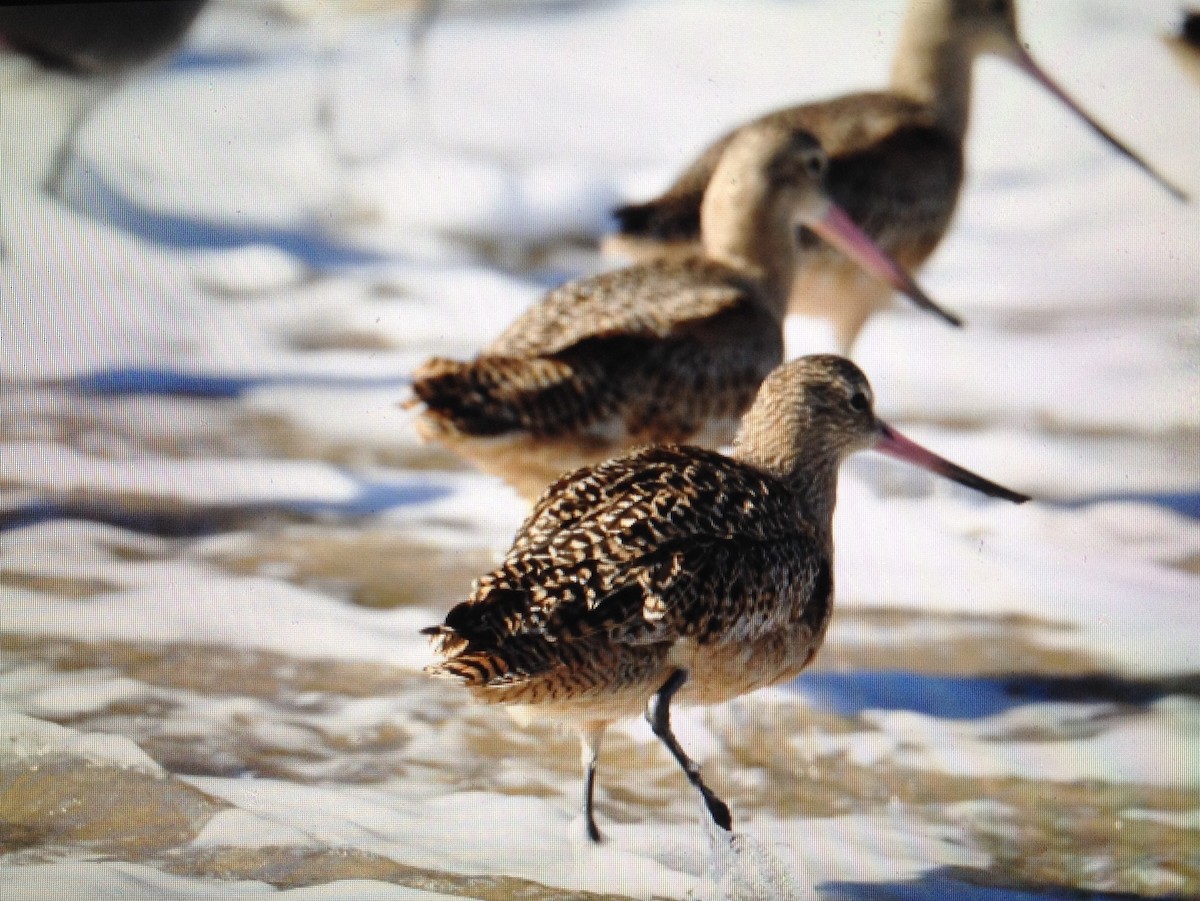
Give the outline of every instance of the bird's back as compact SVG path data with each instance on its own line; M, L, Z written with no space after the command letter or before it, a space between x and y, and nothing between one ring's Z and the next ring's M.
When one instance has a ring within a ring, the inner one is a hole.
M757 288L745 274L723 264L698 255L682 259L651 261L643 265L627 267L567 283L551 291L510 324L485 350L484 355L528 358L555 354L583 341L616 336L629 336L656 339L667 338L679 328L710 318L750 297Z
M60 3L0 5L0 37L14 48L48 67L83 75L113 75L150 61L163 54L180 41L205 4L206 0L127 0L123 2Z
M755 300L756 285L737 271L710 261L658 262L559 287L523 315L473 361L430 360L414 374L414 395L426 406L417 425L427 436L451 444L458 452L535 497L557 475L644 444L687 441L716 446L730 441L740 416L751 403L761 381L783 358L780 323Z
M647 449L564 477L548 489L518 534L502 565L476 582L470 598L450 611L443 626L430 630L444 659L433 671L465 683L486 701L594 706L630 696L634 711L659 684L665 667L685 661L696 676L694 692L732 696L799 670L822 635L830 605L829 551L803 517L789 488L777 479L737 460L695 447L664 446ZM754 648L776 649L768 672L759 672L747 657Z
M750 123L774 122L811 131L829 156L830 163L824 186L830 195L865 232L909 266L916 255L921 262L936 245L954 209L963 178L962 143L939 127L927 105L884 91L855 93L774 111ZM624 206L615 212L621 235L634 239L674 244L700 241L700 203L722 153L737 132L737 128L709 146L660 197L647 203Z

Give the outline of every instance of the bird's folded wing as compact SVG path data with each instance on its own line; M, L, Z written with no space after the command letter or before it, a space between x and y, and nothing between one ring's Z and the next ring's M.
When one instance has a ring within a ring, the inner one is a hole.
M737 273L717 263L698 259L680 261L661 261L627 268L568 283L550 292L515 321L485 350L484 354L513 357L554 355L584 340L622 335L651 338L665 338L681 325L708 318L744 300L750 287Z
M579 640L602 632L619 642L642 643L689 637L707 641L720 634L755 635L794 617L818 578L824 551L812 530L796 516L792 493L763 474L720 454L689 448L656 447L586 470L547 494L526 523L502 565L476 582L470 598L450 612L445 624L472 646L500 646L510 636L538 634L550 641Z

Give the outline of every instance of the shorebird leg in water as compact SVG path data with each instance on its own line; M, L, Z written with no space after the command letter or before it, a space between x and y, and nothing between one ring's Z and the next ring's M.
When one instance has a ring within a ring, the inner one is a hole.
M590 723L580 728L579 732L581 741L582 751L581 759L585 770L584 793L584 813L587 835L591 841L598 843L602 840L602 836L595 822L594 813L594 799L598 761L598 753L606 723Z
M683 750L672 731L670 723L670 704L674 695L686 683L688 675L686 670L676 669L649 702L645 716L654 733L669 751L687 776L688 780L699 792L706 808L716 825L727 831L732 831L732 817L728 805L713 793L703 780L698 766Z

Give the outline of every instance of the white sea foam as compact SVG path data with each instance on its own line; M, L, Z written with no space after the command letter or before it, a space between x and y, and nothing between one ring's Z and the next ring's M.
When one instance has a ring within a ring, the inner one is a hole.
M1018 613L1075 626L1073 630L1045 634L1043 641L1099 654L1124 670L1143 673L1188 671L1196 661L1189 624L1195 617L1195 576L1130 559L1132 555L1106 553L1104 544L1057 544L1050 517L1047 531L1029 528L1028 518L1039 515L1021 508L1000 509L1000 504L973 504L935 497L924 501L881 500L851 480L844 480L835 524L838 552L836 573L841 604L995 614Z
M164 775L162 768L131 740L121 736L98 733L83 733L18 713L0 711L0 761L5 767L28 765L57 758L67 758L94 765L112 766L119 769L136 770L155 776Z
M332 901L349 898L359 901L448 901L451 896L368 880L339 880L321 885L281 891L263 882L196 879L168 874L148 866L116 862L105 864L87 863L47 864L10 868L5 874L7 890L21 899L55 901L66 894L83 893L100 901L114 901L139 897L165 899L172 901L207 901L228 898L268 898L289 901Z
M504 550L526 509L510 490L476 473L401 474L345 470L316 461L160 453L122 435L194 436L250 413L281 418L303 436L367 451L414 446L410 415L396 409L404 375L428 355L471 356L545 287L477 258L520 259L523 244L603 230L610 205L659 191L705 142L746 117L785 103L884 83L902 3L662 1L584 5L568 14L450 15L427 36L419 87L408 84L407 16L335 25L358 51L318 64L323 37L231 4L214 4L192 38L194 49L249 54L246 65L198 65L146 74L100 107L83 133L69 197L86 205L94 175L146 214L248 235L244 249L167 248L77 214L34 193L52 140L82 96L78 87L5 60L0 197L6 255L0 261L0 373L10 385L127 365L262 378L217 426L200 406L13 389L0 406L0 506L9 511L43 499L230 505L352 500L367 482L445 488L445 495L386 512L387 525L441 547ZM191 777L187 782L234 806L195 824L188 850L355 849L454 873L510 873L560 887L671 897L795 896L817 885L915 880L946 867L987 867L977 831L1008 828L1005 810L952 805L948 826L904 805L826 819L779 819L757 810L725 847L708 844L699 816L677 816L684 783L637 788L635 821L601 822L612 841L599 849L572 839L578 775L546 770L545 732L509 732L438 685L368 699L321 693L282 700L156 685L103 665L72 671L38 659L0 667L2 759L23 766L51 758L161 781L164 800L180 787L138 743L248 746L279 762L294 779ZM902 309L873 320L857 350L886 414L942 454L1046 500L1076 500L1195 491L1200 214L1175 203L1007 66L987 61L977 72L967 183L954 229L921 278L932 294L969 318L961 333ZM1121 676L1194 672L1197 523L1142 500L1004 508L864 456L844 477L836 526L838 605L1050 621L1031 641L1098 660ZM417 670L430 656L418 629L439 618L435 609L368 610L270 576L232 576L175 543L97 524L56 522L5 532L0 542L4 633L32 638L267 651L299 666L319 660ZM1086 704L1035 704L966 722L906 711L864 711L853 732L812 730L796 752L968 777L1094 780L1195 789L1198 716L1193 699L1170 696L1133 710ZM1097 116L1192 193L1200 192L1200 95L1156 42L1179 14L1174 0L1023 4L1030 49ZM115 860L2 865L4 890L16 897L243 897L433 899L447 896L362 880L280 891L260 881L211 881ZM724 768L743 707L677 713L680 738L696 759ZM305 239L380 253L380 261L322 271L304 258ZM354 782L356 749L391 727L404 737L368 758L370 779ZM1123 815L1194 829L1196 814L1136 809ZM613 730L635 748L660 755L642 722ZM334 95L333 140L316 126L318 104ZM482 757L480 735L505 735L504 760ZM800 706L795 693L775 692L744 703ZM789 352L806 351L805 323L790 321ZM71 730L34 717L96 722ZM71 433L81 408L94 436ZM145 723L121 709L162 708ZM79 591L55 594L60 577Z
M345 501L355 496L359 489L354 479L328 465L309 461L235 459L185 460L166 458L111 460L78 453L60 445L45 443L0 444L0 459L5 477L28 489L64 497L88 497L96 501L104 496L135 495L187 503L246 504L276 502L289 499Z
M297 657L407 663L415 668L429 661L426 642L417 636L419 629L430 624L430 613L415 609L382 612L350 608L334 599L271 579L223 577L213 570L200 579L102 595L84 605L46 600L39 592L16 592L6 601L5 630L15 633L86 637L90 640L119 639L159 642L186 641L276 651Z
M1197 767L1197 738L1200 734L1200 705L1191 699L1171 698L1151 705L1145 712L1129 715L1111 723L1114 711L1100 707L1095 710L1097 722L1108 719L1101 734L1067 741L1055 740L997 740L1010 730L1057 723L1061 712L1051 705L1044 711L1033 705L977 721L951 722L910 711L870 712L864 718L895 743L886 759L901 766L967 776L1021 776L1036 772L1041 779L1065 781L1084 779L1152 785L1194 786L1200 783ZM839 743L827 737L827 749Z

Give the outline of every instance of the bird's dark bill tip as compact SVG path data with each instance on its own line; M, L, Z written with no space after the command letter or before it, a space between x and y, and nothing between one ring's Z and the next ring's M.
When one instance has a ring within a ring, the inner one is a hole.
M930 298L901 265L855 224L846 211L831 201L821 218L807 222L805 226L851 259L864 270L907 297L917 307L956 327L964 325L958 316L944 309Z
M988 496L1021 505L1031 500L1030 496L1014 491L980 476L929 451L907 438L888 425L880 423L879 438L874 448L885 454L920 467Z
M1187 192L1171 183L1163 181L1164 185L1173 198L1185 204L1190 204L1192 200L1191 196Z
M979 476L953 464L949 464L947 469L940 474L950 479L990 497L1008 501L1018 505L1026 503L1032 499L1029 495L1018 492Z
M1015 47L1010 58L1017 67L1023 71L1073 113L1088 127L1115 151L1132 162L1176 200L1183 203L1190 203L1189 195L1170 181L1084 109L1050 77L1024 48Z

